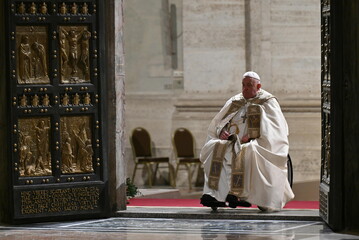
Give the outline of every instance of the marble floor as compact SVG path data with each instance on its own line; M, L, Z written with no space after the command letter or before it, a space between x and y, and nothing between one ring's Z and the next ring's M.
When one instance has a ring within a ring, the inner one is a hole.
M106 240L119 239L150 240L175 239L208 240L222 239L231 240L288 240L300 239L311 240L330 240L339 239L348 240L359 239L359 236L335 233L324 223L320 221L300 221L278 220L248 220L214 219L189 219L157 218L132 218L117 217L113 218L77 221L41 223L11 226L9 225L0 225L0 239L9 240L55 240L59 239L64 240L70 239L77 240Z

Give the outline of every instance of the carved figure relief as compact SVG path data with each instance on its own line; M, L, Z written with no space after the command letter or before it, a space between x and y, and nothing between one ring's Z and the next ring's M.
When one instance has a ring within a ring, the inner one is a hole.
M68 4L68 5L64 2L60 3L59 12L62 16L63 15L70 13L73 15L76 15L80 13L80 14L87 15L89 14L89 10L88 5L85 1L82 5L83 6L76 4L78 3L73 2L72 4Z
M60 32L59 35L60 54L60 56L61 75L64 76L65 76L66 72L66 68L68 60L68 58L66 50L66 34L65 36L64 32Z
M81 48L81 52L80 65L81 68L85 79L89 79L90 78L89 71L89 40L91 36L91 34L89 31L85 31L82 33L82 37L80 39Z
M32 51L34 56L33 59L35 64L34 69L35 67L34 74L35 78L39 76L35 76L39 73L42 73L44 76L48 78L47 69L46 54L45 47L41 44L37 42L34 42L32 45Z
M69 173L74 172L75 168L73 166L74 155L73 155L71 143L71 139L67 133L64 137L64 141L62 147L62 167L61 169L63 173Z
M43 26L17 26L16 29L17 49L17 69L18 75L17 79L19 84L45 84L49 83L48 70L48 59L47 28Z
M24 3L22 1L18 7L18 13L21 14L25 14L26 10L26 7Z
M21 42L18 49L19 54L18 55L19 70L20 78L20 82L18 83L25 83L30 80L31 72L31 50L29 42L29 37L28 35L24 35L22 36L21 37Z
M42 105L45 106L49 106L50 104L50 100L48 95L46 93L43 97L42 101Z
M61 103L62 106L67 106L71 105L74 106L87 105L91 105L91 96L89 93L81 94L77 94L79 93L71 94L65 93L60 95ZM44 106L48 106L45 104L44 103L44 99L42 105ZM48 95L47 98L48 100Z
M33 14L31 15L40 14L48 14L48 10L46 2L39 3L31 2L31 3L29 2L25 4L26 3L22 2L17 5L17 13L20 14Z
M62 97L62 105L65 106L69 105L70 104L69 99L69 97L67 93L65 93Z
M37 94L35 94L32 99L32 106L36 106L35 107L39 105L39 98Z
M75 3L74 2L71 8L71 13L73 14L77 14L78 10L77 4Z
M86 14L87 16L88 12L88 4L86 3L84 3L81 9L81 13L84 14Z
M65 3L63 2L60 7L60 14L66 14L67 12L67 7Z
M50 117L44 117L42 118L29 118L19 119L19 148L20 176L44 176L51 175L51 164L50 141Z
M33 2L32 1L29 11L30 14L36 14L37 10L37 7L35 3Z
M94 171L93 166L93 153L94 155L91 139L90 120L91 120L89 116L77 116L73 117L65 117L61 118L61 133L62 165L61 169L63 173L86 173Z
M84 104L86 105L90 105L91 103L91 98L89 93L86 93L84 99Z
M78 93L76 93L73 98L73 105L79 105L80 103L80 97Z
M19 107L30 107L46 106L50 106L50 98L48 94L43 94L27 95L23 94L18 97L19 101Z
M51 166L51 161L50 154L49 133L50 127L46 125L44 120L40 120L35 128L36 132L36 139L38 151L38 156L36 159L36 169L41 169L42 171L46 171L45 165L50 166Z
M47 9L47 4L45 2L41 5L40 12L43 14L47 14L48 10Z
M90 81L89 68L89 40L92 34L87 30L87 26L60 26L59 29L60 58L61 76L61 83L81 83Z
M30 175L30 167L28 167L32 162L33 158L33 154L31 150L31 146L32 140L31 136L20 133L20 150L19 154L20 170L20 176Z
M27 106L27 96L23 94L20 98L20 106L23 107Z

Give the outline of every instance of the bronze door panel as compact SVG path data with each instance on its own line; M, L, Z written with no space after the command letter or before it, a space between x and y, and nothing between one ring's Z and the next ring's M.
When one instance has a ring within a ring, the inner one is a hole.
M19 166L20 176L24 176L28 177L33 176L47 176L52 174L51 160L50 141L50 134L51 129L50 124L50 117L39 117L37 118L22 118L18 120L19 126L18 134L19 136Z
M91 36L91 32L89 32L87 26L59 26L59 31L60 59L60 63L61 83L79 83L90 82L89 55L89 40Z
M46 26L16 26L16 45L17 67L17 80L18 84L46 84L50 83L48 75L48 45L47 40L48 32Z
M61 169L63 174L80 173L90 173L94 172L93 161L92 162L94 152L93 147L90 126L92 122L90 116L72 116L70 117L65 117L61 118L60 122L61 132L61 153L62 165Z

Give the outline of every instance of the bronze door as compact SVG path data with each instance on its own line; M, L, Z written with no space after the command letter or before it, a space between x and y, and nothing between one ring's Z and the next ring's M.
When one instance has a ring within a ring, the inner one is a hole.
M331 116L331 97L330 58L331 47L330 43L330 33L331 28L330 23L331 18L330 13L330 1L322 1L322 5L321 7L322 11L321 16L321 30L322 34L321 39L322 44L321 45L321 73L321 84L322 88L321 92L322 96L322 146L321 173L320 196L320 215L324 220L328 222L328 199L330 179L330 163L331 151L330 146Z
M102 0L94 0L58 1L8 0L5 7L8 21L6 30L8 55L7 60L9 67L7 77L8 87L11 94L9 103L11 128L9 133L12 151L11 156L11 183L13 202L12 216L13 220L42 219L65 216L106 216L105 202L107 197L106 178L106 159L104 159L104 138L102 130L103 116L103 88L100 81L104 76L102 62L103 55L101 51L104 41L101 32L103 28Z
M322 154L320 196L320 215L332 229L338 231L359 232L359 223L357 219L359 212L357 205L359 200L359 180L358 176L359 166L358 158L359 154L358 142L359 130L358 124L359 120L359 114L357 110L359 85L359 16L359 2L355 0L342 1L322 0L321 5L321 52L322 66L321 70L322 96Z
M343 188L341 187L343 183L342 176L343 158L341 145L342 141L342 110L343 108L341 98L342 91L341 62L341 45L339 31L341 22L338 17L340 13L340 4L336 4L329 0L323 0L321 3L321 81L322 115L322 141L320 195L319 194L320 207L319 214L328 225L335 230L340 230L344 227L342 201Z

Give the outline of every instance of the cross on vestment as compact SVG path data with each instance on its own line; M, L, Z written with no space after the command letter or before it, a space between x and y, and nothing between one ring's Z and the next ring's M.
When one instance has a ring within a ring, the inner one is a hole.
M240 117L243 118L243 122L244 124L247 118L247 115L245 114L242 116Z

